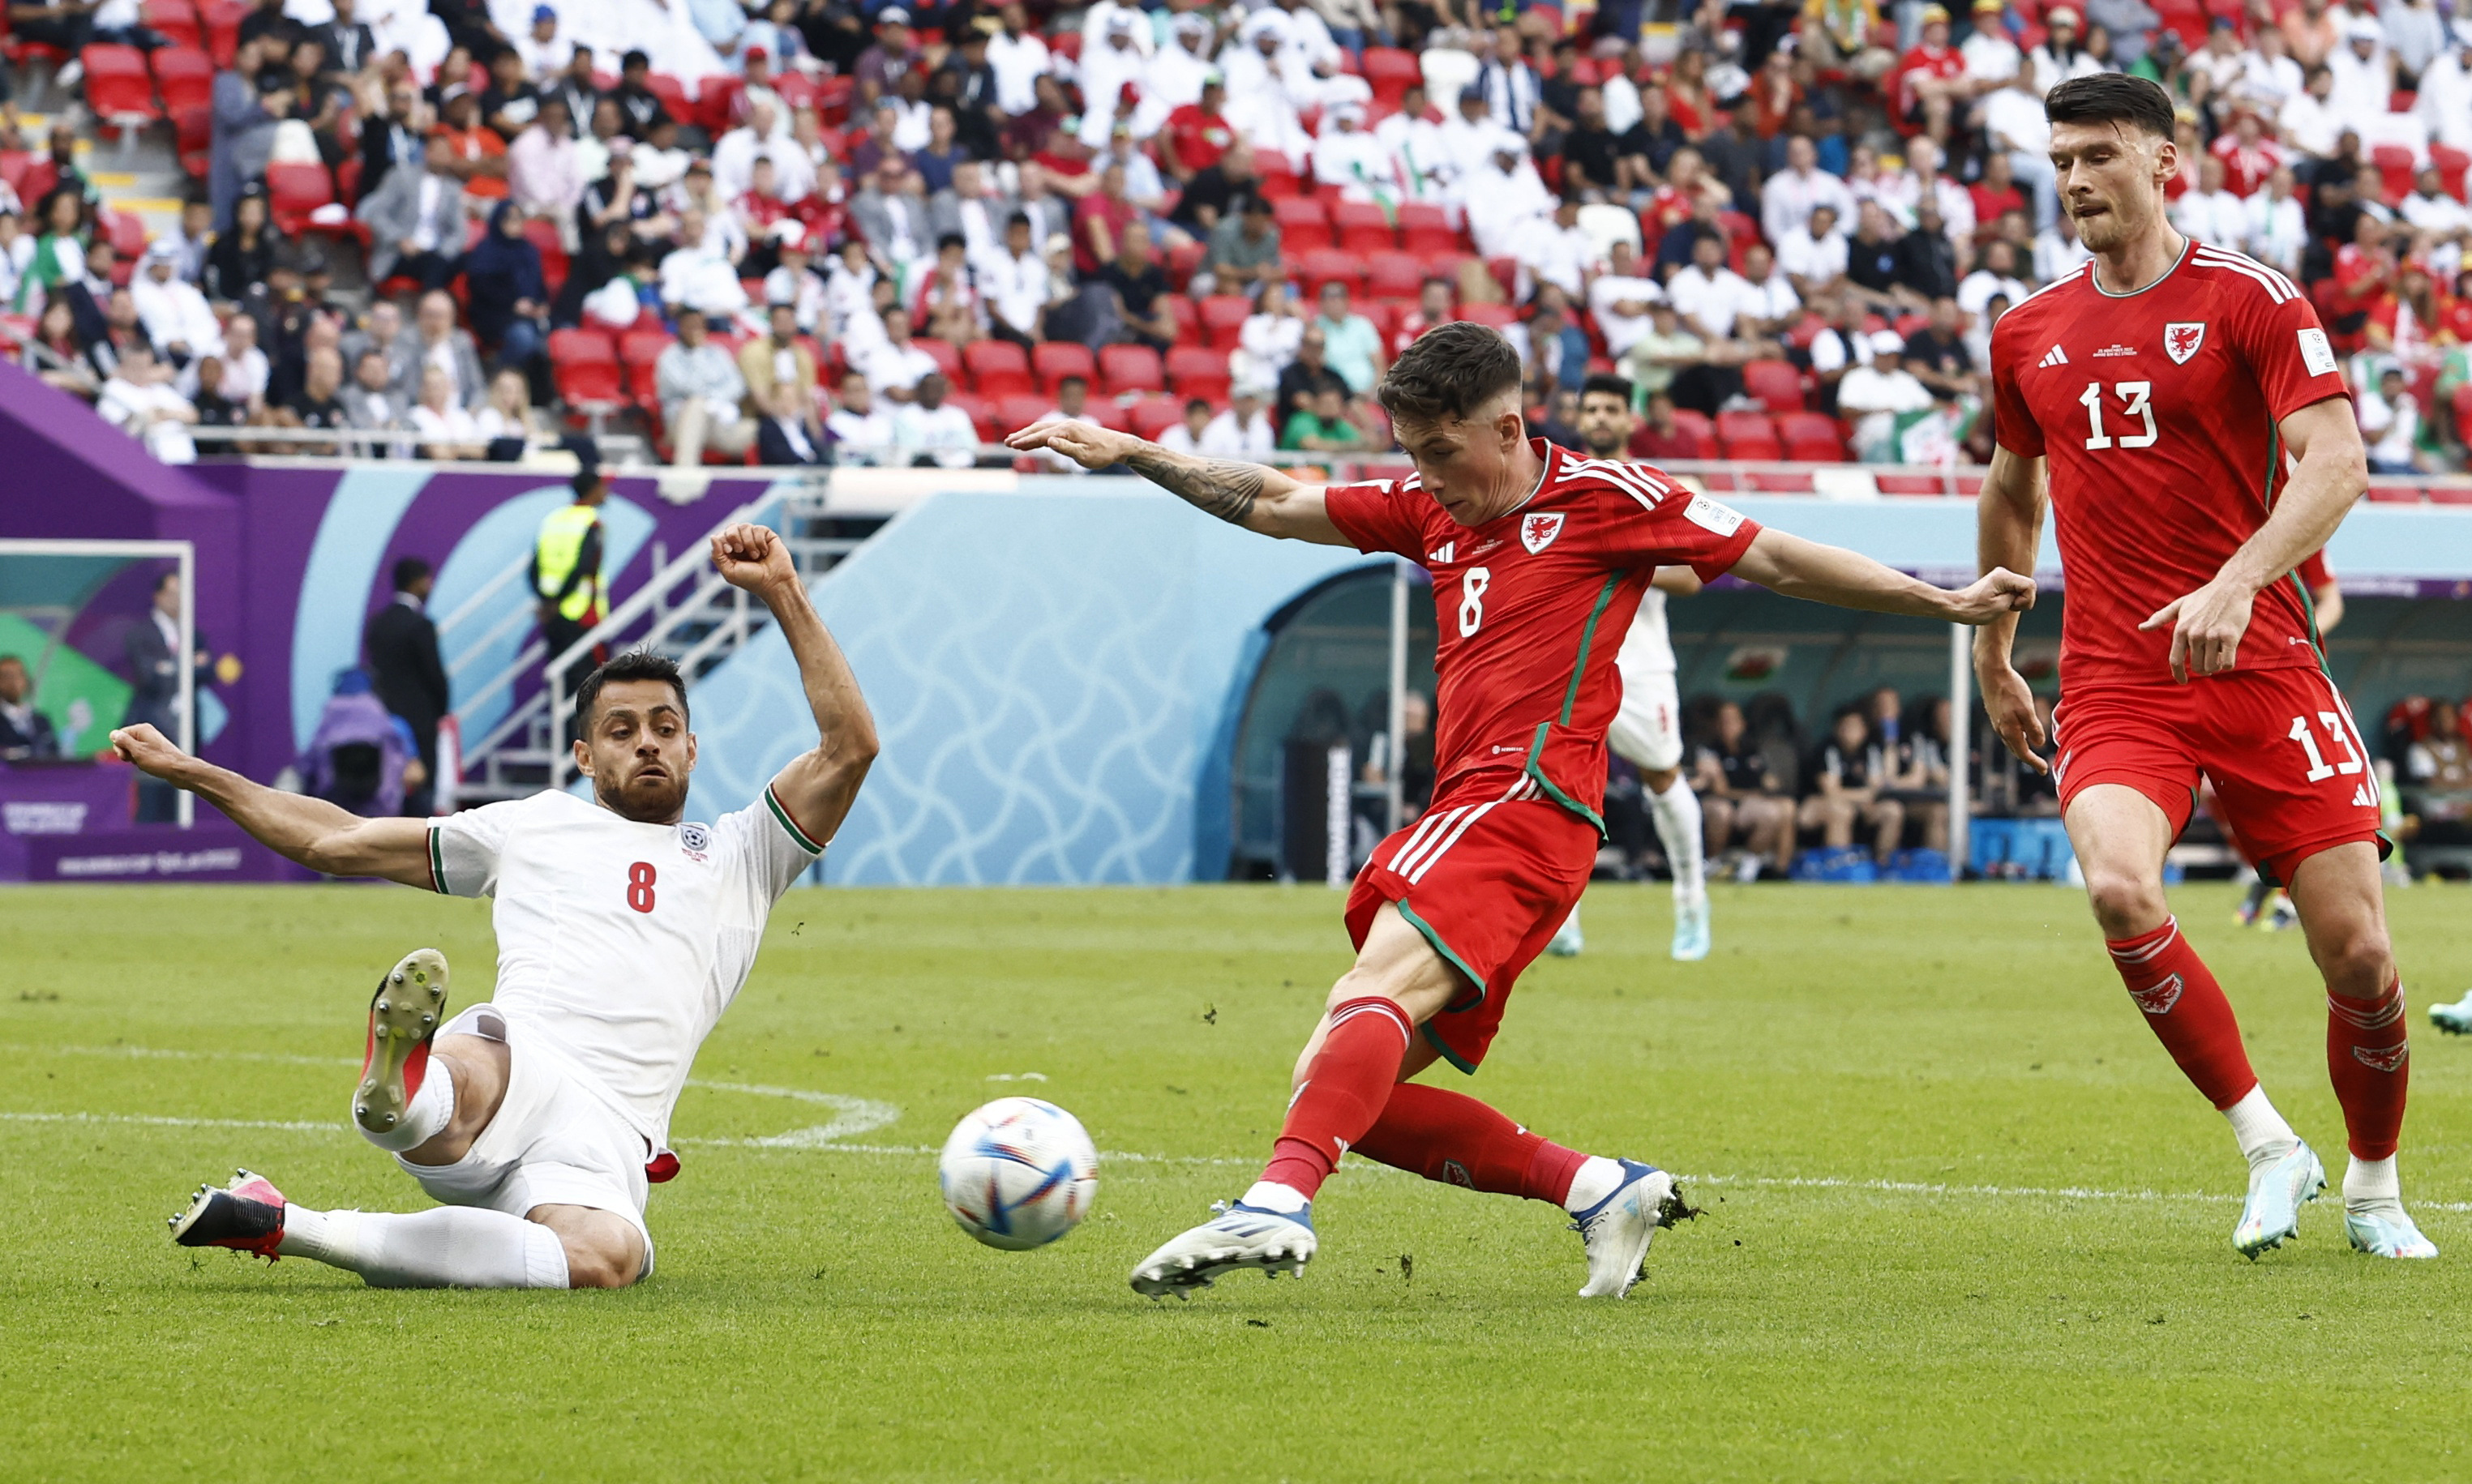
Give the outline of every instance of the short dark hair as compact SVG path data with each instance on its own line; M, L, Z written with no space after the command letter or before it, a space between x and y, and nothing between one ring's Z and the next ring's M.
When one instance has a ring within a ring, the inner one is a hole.
M1599 372L1590 374L1585 378L1581 389L1582 397L1590 393L1609 394L1620 398L1626 407L1630 405L1633 395L1633 385L1628 378L1612 373Z
M1087 378L1077 374L1069 374L1060 378L1058 384L1059 391L1066 387L1078 385L1086 390L1089 385Z
M947 232L939 236L936 246L939 252L949 247L967 247L966 238L960 232Z
M408 555L397 559L392 570L392 584L394 591L401 592L407 591L421 579L432 575L434 569L428 561L421 557Z
M1432 422L1453 417L1463 418L1505 392L1515 392L1522 383L1519 354L1496 329L1462 319L1433 326L1402 351L1375 389L1376 399L1394 421L1404 418Z
M580 685L576 694L576 715L580 727L588 733L597 697L606 683L627 681L654 681L668 684L676 691L682 718L688 716L688 705L684 680L677 664L669 658L646 648L632 648L618 653L593 671Z
M1185 405L1184 412L1189 414L1198 408L1207 411L1213 411L1213 405L1207 398L1196 396L1189 399Z
M2104 72L2070 79L2055 85L2045 97L2047 119L2051 124L2125 122L2160 138L2173 139L2175 132L2175 112L2172 95L2157 82L2127 74Z
M164 590L166 585L178 579L179 576L178 568L174 567L160 573L150 590L150 594L158 595Z

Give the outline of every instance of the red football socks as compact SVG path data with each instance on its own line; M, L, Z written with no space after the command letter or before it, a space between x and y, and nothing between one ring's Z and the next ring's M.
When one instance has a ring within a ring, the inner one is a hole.
M1575 1176L1588 1156L1532 1134L1490 1107L1464 1095L1415 1083L1396 1085L1377 1122L1353 1147L1361 1156L1440 1182L1487 1192L1510 1194L1560 1204L1566 1200Z
M2327 1055L2330 1077L2345 1119L2350 1154L2362 1161L2382 1161L2395 1154L2409 1080L2409 1050L2404 998L2398 980L2371 1001L2328 994Z
M1388 997L1367 997L1343 1002L1331 1012L1331 1025L1292 1101L1262 1180L1286 1186L1311 1200L1345 1152L1373 1127L1397 1085L1403 1056L1414 1033L1406 1012Z
M2176 918L2169 918L2161 928L2127 940L2106 940L2106 945L2130 996L2185 1075L2217 1110L2228 1109L2258 1084L2246 1057L2236 1020L2220 984L2177 929Z

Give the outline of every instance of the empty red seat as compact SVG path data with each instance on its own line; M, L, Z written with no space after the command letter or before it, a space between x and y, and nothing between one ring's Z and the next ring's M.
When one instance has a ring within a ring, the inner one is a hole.
M1844 443L1836 420L1824 414L1800 411L1787 411L1776 418L1776 427L1788 459L1800 462L1840 462L1845 459Z
M1273 218L1280 231L1282 254L1292 260L1302 252L1332 247L1333 239L1325 208L1319 200L1307 197L1292 197L1273 200Z
M1293 165L1282 155L1265 153L1258 159L1259 190L1263 198L1275 201L1298 199L1305 189L1295 173Z
M1378 203L1343 201L1334 204L1330 211L1331 224L1337 234L1339 247L1352 253L1368 254L1394 248L1397 240L1389 216Z
M204 35L204 48L218 68L230 68L236 56L238 26L250 8L246 0L201 0L198 9Z
M1143 438L1155 440L1164 431L1181 421L1184 398L1178 397L1155 396L1142 399L1126 410L1130 432Z
M928 336L915 336L913 343L937 363L939 369L950 385L963 385L963 364L959 347L946 341Z
M1813 492L1813 477L1808 471L1751 471L1741 476L1745 485L1750 491L1765 493L1808 494Z
M1941 476L1935 474L1909 474L1880 473L1874 477L1877 487L1883 496L1937 498L1948 492L1947 483Z
M1190 296L1180 292L1164 297L1172 319L1176 320L1176 342L1180 345L1193 345L1201 343L1199 309Z
M947 393L944 402L961 410L971 419L974 431L982 442L1000 441L1003 435L995 429L993 406L984 397L963 390L954 390Z
M550 220L535 218L525 222L523 236L534 244L540 256L544 280L548 293L554 297L560 292L568 274L571 260L563 246L558 223ZM755 303L762 303L763 297L759 280L757 291L749 296Z
M1352 293L1361 292L1365 281L1366 265L1360 257L1337 248L1316 249L1299 254L1291 247L1285 255L1295 275L1302 281L1308 296L1318 295L1325 284L1338 281Z
M1132 391L1165 391L1166 375L1158 353L1145 344L1118 344L1103 347L1098 361L1103 391L1111 396Z
M1507 328L1517 320L1516 312L1510 305L1499 303L1469 302L1462 305L1457 313L1460 319L1487 325L1497 329Z
M1169 383L1180 396L1200 396L1218 404L1227 400L1231 379L1227 355L1224 351L1199 346L1176 346L1166 356L1166 372Z
M1789 363L1779 360L1762 360L1747 363L1742 368L1746 393L1761 401L1769 412L1776 413L1798 412L1804 407L1800 373Z
M185 47L166 47L157 49L152 56L153 76L166 111L177 119L185 108L210 105L214 64L202 50Z
M1415 53L1400 49L1384 47L1367 47L1360 61L1361 73L1371 89L1375 102L1385 107L1394 109L1399 106L1401 97L1409 86L1422 84L1421 61Z
M1033 392L1035 387L1027 351L1016 342L989 338L976 341L963 348L962 361L975 390L983 397L993 398Z
M1445 214L1440 207L1420 203L1404 203L1397 208L1397 224L1405 250L1420 257L1428 257L1436 253L1460 251L1462 246L1459 232L1451 226Z
M1000 430L999 437L1034 424L1055 408L1055 398L1034 393L1008 394L995 399L996 421Z
M1772 461L1782 459L1783 451L1773 425L1765 412L1721 412L1716 420L1718 439L1724 456L1732 459Z
M1052 395L1058 382L1065 376L1079 376L1086 382L1095 381L1097 374L1095 359L1087 347L1078 342L1050 341L1037 344L1033 350L1031 360L1037 382L1046 392Z
M628 329L619 339L619 359L627 373L627 387L636 406L649 410L657 410L656 365L659 356L673 339L665 328Z
M84 88L88 109L108 125L131 121L151 121L160 116L144 53L131 46L100 43L87 46L80 55L85 68Z
M1243 324L1251 315L1253 306L1250 299L1241 294L1214 294L1200 300L1198 306L1200 324L1208 344L1222 350L1234 349L1238 344Z
M1372 253L1366 258L1366 292L1372 296L1414 300L1420 294L1426 273L1424 265L1413 255L1398 250L1385 250Z
M2436 505L2461 506L2472 505L2472 489L2458 485L2431 485L2426 491L2429 500Z
M1705 414L1690 409L1676 409L1674 414L1677 433L1692 439L1697 444L1697 453L1692 457L1702 460L1716 459L1718 451L1714 427Z
M145 0L141 12L144 26L164 36L172 46L202 50L203 31L196 10L188 0Z
M309 226L312 212L334 201L332 178L323 163L275 163L268 165L266 178L270 211L276 227L284 233L297 236Z
M1206 255L1206 246L1200 242L1181 242L1169 247L1164 254L1163 267L1172 286L1183 296L1195 272L1199 271Z
M561 329L553 331L547 344L555 384L560 398L573 410L590 403L616 404L623 400L621 366L616 344L606 333L591 329Z
M2413 187L2413 152L2410 148L2394 145L2378 145L2370 151L2371 160L2381 175L2387 201L2390 203L2401 202L2412 194Z
M2412 485L2373 484L2367 488L2367 498L2371 503L2393 504L2419 504L2423 502L2424 491L2420 487Z
M2430 145L2431 159L2439 171L2443 189L2460 201L2467 198L2467 172L2472 172L2472 153L2435 142Z

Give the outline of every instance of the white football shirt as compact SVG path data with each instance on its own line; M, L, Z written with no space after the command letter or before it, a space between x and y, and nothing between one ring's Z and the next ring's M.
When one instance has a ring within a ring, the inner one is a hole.
M457 813L434 822L428 836L436 889L454 896L491 896L499 956L492 1001L513 1024L550 1039L611 1095L614 1107L657 1149L664 1147L670 1117L697 1051L751 971L770 908L824 848L798 829L769 788L761 800L714 823L646 824L630 821L595 803L557 790Z
M1667 593L1651 585L1644 595L1617 657L1617 668L1622 674L1674 674L1678 668L1671 646L1666 614Z

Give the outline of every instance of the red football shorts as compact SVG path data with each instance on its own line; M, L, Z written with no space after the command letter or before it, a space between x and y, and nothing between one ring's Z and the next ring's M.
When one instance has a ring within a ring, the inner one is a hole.
M1468 991L1421 1027L1439 1053L1462 1072L1473 1072L1485 1057L1514 982L1550 941L1587 885L1600 841L1596 827L1541 795L1525 774L1513 782L1461 789L1434 802L1415 824L1386 838L1356 879L1345 907L1344 921L1353 944L1361 950L1377 910L1386 903L1397 903L1403 915L1467 981Z
M2265 876L2287 884L2298 863L2321 850L2355 841L2376 841L2383 856L2379 783L2348 707L2321 671L2295 668L2234 672L2177 684L2085 686L2068 689L2056 711L2056 761L2063 813L2079 791L2097 783L2130 786L2161 808L2177 835L2193 813L2201 775L2212 783L2222 820Z

